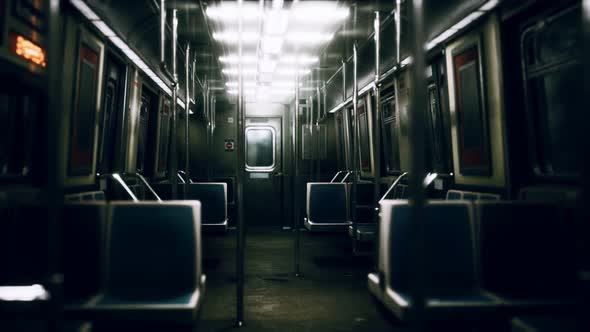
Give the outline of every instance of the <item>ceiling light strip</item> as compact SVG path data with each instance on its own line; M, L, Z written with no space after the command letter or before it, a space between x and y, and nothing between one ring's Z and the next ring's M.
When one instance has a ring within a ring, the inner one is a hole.
M457 33L471 24L486 13L494 9L499 4L499 0L491 0L488 1L477 9L455 24L434 38L425 45L425 49L428 51L434 48L452 37Z
M117 36L115 32L82 0L70 0L70 3L84 16L106 37L133 63L147 76L167 94L170 96L172 91L170 87L164 83L164 82L142 59L139 55L132 50L124 40ZM184 109L186 104L179 99L177 100L178 104Z

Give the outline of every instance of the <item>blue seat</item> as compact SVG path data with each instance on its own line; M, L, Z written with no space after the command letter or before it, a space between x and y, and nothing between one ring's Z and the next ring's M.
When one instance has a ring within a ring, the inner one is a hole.
M144 321L185 325L194 325L201 302L205 279L201 269L201 248L200 203L196 201L170 201L166 202L112 202L108 209L108 244L106 268L107 274L103 291L91 300L79 306L68 308L72 316L80 319L118 321Z
M200 182L187 185L185 199L192 200L198 200L201 202L202 216L202 226L204 229L213 230L227 231L228 227L227 206L227 184L223 182Z
M304 224L307 229L311 231L345 231L349 224L348 192L346 183L317 183L312 182L307 183L306 206L306 216L304 220Z
M459 200L463 199L463 192L456 190L449 190L447 191L446 200Z
M476 256L470 203L464 202L431 201L423 209L425 256L425 287L424 291L426 316L427 320L441 320L496 316L501 308L501 302L487 294L479 287L476 270ZM412 281L413 247L411 207L407 201L395 200L386 200L381 203L381 224L379 250L379 273L369 275L369 289L401 320L406 320L411 306L410 294Z
M481 265L482 285L485 289L502 299L514 313L563 310L575 304L577 280L577 271L573 232L564 219L564 210L557 205L545 202L541 203L518 201L479 201L474 204L477 223Z

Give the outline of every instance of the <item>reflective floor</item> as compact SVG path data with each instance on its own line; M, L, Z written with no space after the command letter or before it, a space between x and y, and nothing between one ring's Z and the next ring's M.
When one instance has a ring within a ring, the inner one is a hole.
M334 235L302 233L301 277L293 277L293 232L268 229L252 229L248 231L246 247L245 326L239 331L390 331L395 328L388 315L380 309L367 290L366 276L372 264L368 258L352 257L349 237L342 233ZM199 325L199 331L232 331L235 321L235 284L234 280L235 262L235 233L230 232L229 236L207 236L204 240L204 266L208 282Z

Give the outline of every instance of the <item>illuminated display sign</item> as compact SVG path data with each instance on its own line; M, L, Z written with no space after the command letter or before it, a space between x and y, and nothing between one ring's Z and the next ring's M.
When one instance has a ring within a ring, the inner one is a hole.
M42 67L46 67L46 53L44 49L33 42L27 39L22 36L15 33L11 33L11 36L13 48L12 49L15 54L33 63Z

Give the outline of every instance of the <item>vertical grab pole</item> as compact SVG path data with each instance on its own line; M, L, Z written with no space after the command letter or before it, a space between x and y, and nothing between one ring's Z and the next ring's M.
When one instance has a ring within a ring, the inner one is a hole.
M317 138L315 141L316 142L317 160L317 166L316 164L317 170L316 181L321 181L321 148L322 146L321 141L322 137L319 123L321 119L321 93L319 79L317 84L316 82L317 105L317 115L315 124L316 128ZM318 80L320 75L318 73Z
M191 96L190 85L190 72L189 68L190 62L190 45L188 42L186 46L185 59L185 83L186 87L185 92L185 130L184 145L185 163L184 168L186 180L184 187L183 196L185 198L187 197L186 193L188 184L190 183L190 168L189 131L189 121Z
M356 235L358 218L357 213L357 197L358 175L359 153L358 149L360 136L358 113L358 89L357 70L358 66L357 62L358 60L357 47L356 42L353 45L353 93L352 98L353 106L354 128L354 132L352 141L353 157L352 165L353 167L353 179L351 191L351 209L352 215L353 237L353 252L357 254L357 239Z
M172 12L173 16L172 29L172 74L173 78L172 91L172 113L171 138L171 144L170 173L169 177L171 182L171 193L172 199L178 199L178 180L177 176L178 170L178 159L177 142L177 102L178 86L177 61L176 42L177 44L177 25L178 27L177 9L173 9Z
M236 325L240 328L244 322L244 256L245 244L244 197L243 190L244 186L245 156L244 103L243 78L242 69L242 62L238 61L238 92L237 115L237 132L236 139L238 148L237 151L237 167L236 171L237 179L237 242L236 250L237 260L236 272L237 276L236 301L237 320ZM238 21L238 32L239 36L238 49L238 59L241 59L243 50L242 39L243 20L240 14ZM238 7L241 12L243 4L243 0L238 0Z
M44 283L51 295L50 313L47 322L47 330L53 332L61 331L61 326L63 302L62 273L60 258L61 254L61 220L63 200L63 175L60 160L64 153L60 140L63 124L61 117L62 102L61 79L63 68L62 29L61 0L50 0L49 5L48 29L49 31L47 78L46 84L47 92L47 99L48 127L44 138L46 154L42 157L46 164L46 168L43 201L47 208L47 220L49 232L46 236L48 244L47 250L48 256L47 284Z
M411 34L410 38L413 59L411 67L411 94L409 114L410 152L410 190L411 194L410 199L412 219L413 237L410 242L414 245L412 249L414 255L412 271L411 297L413 304L410 314L410 325L414 331L426 331L426 326L424 317L425 309L424 291L425 279L425 243L424 234L425 230L423 209L426 202L425 189L422 183L426 174L425 165L425 112L427 108L426 82L424 77L425 67L425 60L424 49L425 41L423 27L423 0L412 0L410 8L411 12L410 21L412 25L409 30Z
M299 79L298 66L296 66L295 83L295 109L293 113L293 132L294 142L293 146L294 172L294 185L293 189L294 193L294 205L293 218L294 216L293 224L295 237L294 264L294 273L296 277L301 276L300 267L300 227L299 223L300 219L299 194L300 193L299 186L299 146L297 138L297 135L299 131L299 97L300 92L299 87Z
M381 160L381 110L380 87L379 85L380 77L380 13L376 10L374 21L374 32L375 54L375 68L374 91L374 96L375 106L373 110L374 114L373 137L374 175L374 195L373 200L375 209L373 212L373 222L378 223L379 221L378 208L380 197ZM379 239L379 235L375 238ZM379 228L377 227L377 233Z

